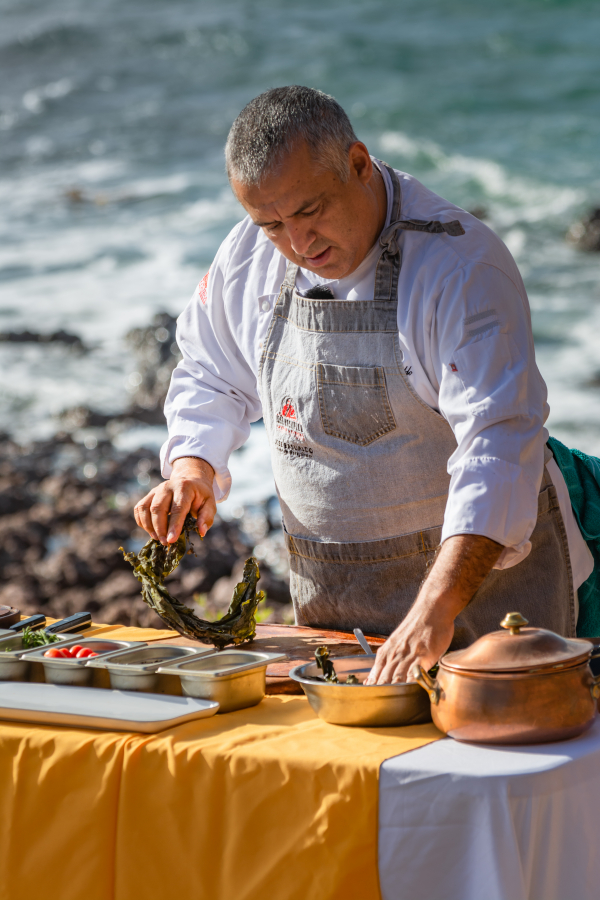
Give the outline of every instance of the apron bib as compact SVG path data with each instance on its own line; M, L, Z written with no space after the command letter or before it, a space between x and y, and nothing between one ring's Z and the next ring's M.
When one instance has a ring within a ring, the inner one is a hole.
M395 172L386 166L393 185L392 223L380 236L382 251L376 270L373 301L307 299L294 288L298 267L289 262L259 366L264 421L269 439L291 569L290 587L298 624L387 635L399 624L410 608L438 548L450 481L446 465L457 444L448 422L417 396L404 372L397 322L398 284L402 255L395 236L400 229L431 233L465 234L460 224L401 220L401 188ZM574 601L566 535L554 489L545 468L530 556L510 570L493 570L457 621L453 648L468 644L487 631L494 630L505 613L516 608L534 624L567 635L575 635Z

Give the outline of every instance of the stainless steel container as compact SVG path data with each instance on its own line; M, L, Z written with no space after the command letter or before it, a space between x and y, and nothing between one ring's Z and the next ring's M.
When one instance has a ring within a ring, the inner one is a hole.
M23 634L9 630L6 634L0 635L0 681L24 681L28 679L30 673L31 665L27 659L22 659L23 653ZM44 645L43 649L47 649L55 644ZM61 637L60 641L62 646L66 639Z
M105 672L97 672L101 676L105 675L105 680L101 677L94 680L94 669L87 667L89 658L48 658L43 655L50 647L45 646L22 652L21 658L29 662L37 662L42 664L46 683L88 686L93 683L99 687L108 687L109 680ZM76 645L88 648L99 654L106 654L114 651L146 646L145 642L102 639L98 638L79 638L61 642L60 647L68 647Z
M213 652L201 658L179 662L165 668L159 668L158 672L176 673L180 677L183 695L216 701L220 704L219 713L232 711L256 705L264 698L266 686L266 667L272 663L285 659L285 655L243 650L225 650L217 653Z
M338 677L344 679L353 673L361 683L357 685L325 682L316 662L298 666L290 671L290 678L300 683L313 709L319 717L330 723L348 726L394 726L418 724L431 721L431 713L428 693L415 683L407 683L371 686L363 684L373 665L374 657L349 657L332 659Z
M145 646L134 649L120 650L101 657L89 659L87 667L107 669L109 675L111 688L119 690L165 693L181 693L180 679L174 674L167 672L168 667L184 658L206 656L215 652L209 647L200 650L191 647L172 645L162 645L158 646ZM161 674L157 673L160 667Z

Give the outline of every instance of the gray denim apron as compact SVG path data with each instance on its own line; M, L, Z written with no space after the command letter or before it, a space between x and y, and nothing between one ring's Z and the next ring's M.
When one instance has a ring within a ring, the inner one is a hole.
M434 234L464 235L461 224L400 220L401 188L395 172L386 166L394 188L391 222L379 238L382 251L376 270L373 301L306 299L294 288L298 266L289 263L259 366L262 403L291 565L291 592L298 624L347 630L358 626L368 633L389 634L399 624L412 604L439 545L449 485L447 463L457 444L448 422L419 398L404 373L397 321L398 289L401 255L396 239L398 230L416 230ZM532 551L525 561L508 570L493 570L456 622L454 647L464 646L496 627L507 611L518 610L535 626L546 627L566 635L575 635L574 601L568 547L555 489L544 467L536 527L531 538Z

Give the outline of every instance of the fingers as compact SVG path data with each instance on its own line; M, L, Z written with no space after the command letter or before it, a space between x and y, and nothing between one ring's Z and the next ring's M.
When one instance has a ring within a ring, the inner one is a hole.
M421 661L409 649L396 645L392 637L378 649L373 667L366 681L367 685L404 683L408 681L409 673L416 663Z
M216 505L212 485L200 479L183 478L166 481L148 493L134 508L135 521L154 539L164 544L173 543L179 538L187 515L191 512L198 520L198 530L203 537L212 524L216 513Z
M216 513L216 505L212 485L205 482L184 480L175 489L172 502L167 541L171 543L177 540L181 532L186 517L189 512L197 518L197 526L199 533L203 537L212 524Z
M216 512L216 504L213 494L205 499L204 503L196 514L197 516L197 523L198 531L203 538L213 523Z
M374 664L365 683L368 685L374 685L378 683L381 674L387 662L388 641L377 650Z
M158 540L163 544L167 544L167 535L169 519L173 501L173 490L169 487L165 487L170 483L166 482L156 490L150 505L150 511L153 527Z
M153 490L140 500L134 509L134 516L137 524L147 532L152 539L157 540L159 539L153 524L151 510L151 505L154 499L155 491Z
M173 492L168 480L151 491L135 505L134 514L137 524L145 530L152 539L166 543L166 536L168 516L171 507Z
M174 491L168 519L168 535L165 528L165 542L172 543L178 540L186 518L189 512L194 510L192 508L196 498L194 493L182 486Z

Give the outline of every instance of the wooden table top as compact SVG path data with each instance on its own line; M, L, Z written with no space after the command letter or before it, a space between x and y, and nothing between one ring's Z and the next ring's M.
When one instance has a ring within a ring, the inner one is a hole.
M321 645L326 645L331 651L332 658L362 655L363 651L352 633L292 625L258 624L256 630L256 637L252 643L243 646L249 649L286 654L286 660L267 667L267 694L302 694L301 686L289 678L289 671L297 665L314 661L314 650ZM195 647L203 646L196 641L185 637L180 637L155 644L165 643ZM369 645L375 650L385 641L385 637L366 635Z

